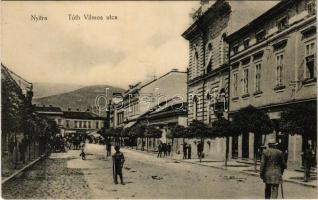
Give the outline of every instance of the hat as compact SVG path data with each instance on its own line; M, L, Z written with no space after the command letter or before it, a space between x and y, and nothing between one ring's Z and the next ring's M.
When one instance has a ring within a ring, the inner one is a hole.
M268 144L273 145L277 145L277 143L275 139L274 138L270 138L268 141Z

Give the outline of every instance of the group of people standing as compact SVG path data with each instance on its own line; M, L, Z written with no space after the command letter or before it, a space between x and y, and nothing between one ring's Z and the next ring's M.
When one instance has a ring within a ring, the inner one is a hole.
M163 157L170 156L171 154L172 148L170 143L166 144L166 143L159 142L161 143L158 146L158 153L157 157ZM163 152L163 156L162 154Z

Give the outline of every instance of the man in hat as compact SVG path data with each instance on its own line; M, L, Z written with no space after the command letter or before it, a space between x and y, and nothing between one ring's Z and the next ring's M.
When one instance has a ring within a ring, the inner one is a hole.
M119 175L121 182L121 184L124 184L123 180L122 171L123 165L125 161L125 160L124 156L122 152L120 152L120 148L117 144L115 147L115 152L112 157L113 157L113 169L114 183L117 184L118 184L117 177Z
M284 170L285 168L286 170L286 165L283 152L277 149L277 144L275 140L276 139L270 139L268 143L268 148L265 149L262 154L260 172L260 176L265 184L265 199L272 199L270 198L276 199L278 196L278 190L279 184L282 184L282 177Z

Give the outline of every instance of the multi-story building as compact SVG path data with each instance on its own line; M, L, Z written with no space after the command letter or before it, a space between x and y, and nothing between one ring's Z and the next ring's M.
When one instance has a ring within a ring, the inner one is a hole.
M219 0L211 6L208 2L202 2L202 6L194 13L193 17L194 23L181 35L189 41L189 54L188 81L188 120L189 124L193 120L198 120L209 124L216 118L214 114L215 102L219 102L224 103L224 99L219 94L226 94L228 80L228 68L227 64L228 60L228 46L224 39L227 36L228 26L230 20L231 6L226 1Z
M316 89L316 25L315 0L283 0L242 28L227 37L230 47L230 116L241 108L251 105L266 111L271 119L278 124L281 112L286 109L289 105L296 104L316 104ZM289 154L288 159L290 166L299 166L301 163L302 137L298 135L290 136L282 133L276 128L275 132L266 138L276 137L277 141L281 143L283 150L288 150ZM254 144L254 134L250 133L232 139L232 152L234 157L253 158L255 149L253 148ZM312 141L315 151L316 149L316 141Z
M62 135L75 134L84 133L84 134L92 132L100 129L103 128L105 118L99 116L91 112L88 111L90 110L84 111L73 111L69 109L68 111L62 111L61 108L52 106L47 106L43 105L45 106L37 106L35 110L41 115L49 118L55 120L59 128Z
M162 140L166 140L165 136L170 127L174 126L177 124L185 126L187 125L186 120L186 103L187 99L186 94L187 88L186 84L187 76L187 72L181 72L175 69L151 81L144 83L139 83L130 87L122 96L122 101L116 103L112 111L111 122L111 127L121 127L126 128L131 127L139 123L143 123L147 125L153 125L162 130ZM150 146L155 147L152 143Z
M228 116L228 96L229 54L229 46L226 41L227 35L238 29L242 23L252 17L246 16L237 8L236 12L232 12L232 4L223 0L218 0L214 2L205 1L201 1L201 7L192 15L193 21L190 26L182 35L185 39L189 41L189 55L188 78L187 84L188 90L188 125L194 120L201 121L211 126L213 121L217 119L217 115L222 114L226 119ZM204 153L214 159L222 158L225 153L225 139L219 138L214 139L206 139L204 143ZM187 141L195 143L195 141ZM244 15L243 17L237 15Z

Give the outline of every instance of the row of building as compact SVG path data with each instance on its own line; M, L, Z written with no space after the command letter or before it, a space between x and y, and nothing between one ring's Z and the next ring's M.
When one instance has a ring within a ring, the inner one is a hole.
M71 135L75 136L81 134L94 134L99 130L104 127L105 118L98 115L94 113L89 110L83 111L77 110L73 111L69 109L63 112L61 108L50 105L49 106L43 105L41 106L35 105L35 111L40 115L51 119L55 121L60 131L61 136Z
M193 22L182 35L189 43L189 63L187 72L181 72L174 70L152 81L131 86L122 96L122 101L114 103L116 109L112 110L110 121L111 127L130 127L140 123L158 126L163 132L162 140L166 140L165 135L176 124L187 126L192 120L198 120L210 125L216 118L215 111L222 107L224 111L223 116L229 119L240 109L251 105L265 111L274 122L279 122L281 112L291 105L300 104L317 104L316 94L316 8L314 0L282 0L264 13L238 29L233 28L233 24L238 24L240 12L233 13L231 4L223 0L212 1L201 1L201 6L192 16ZM283 134L277 129L265 139L275 138L288 153L289 167L298 168L301 164L301 154L304 143L300 135L289 135ZM252 133L230 138L230 152L232 158L245 159L253 159L256 139ZM207 156L223 159L225 151L225 139L206 139L204 150ZM310 140L315 152L318 141ZM193 141L188 141L195 145Z

